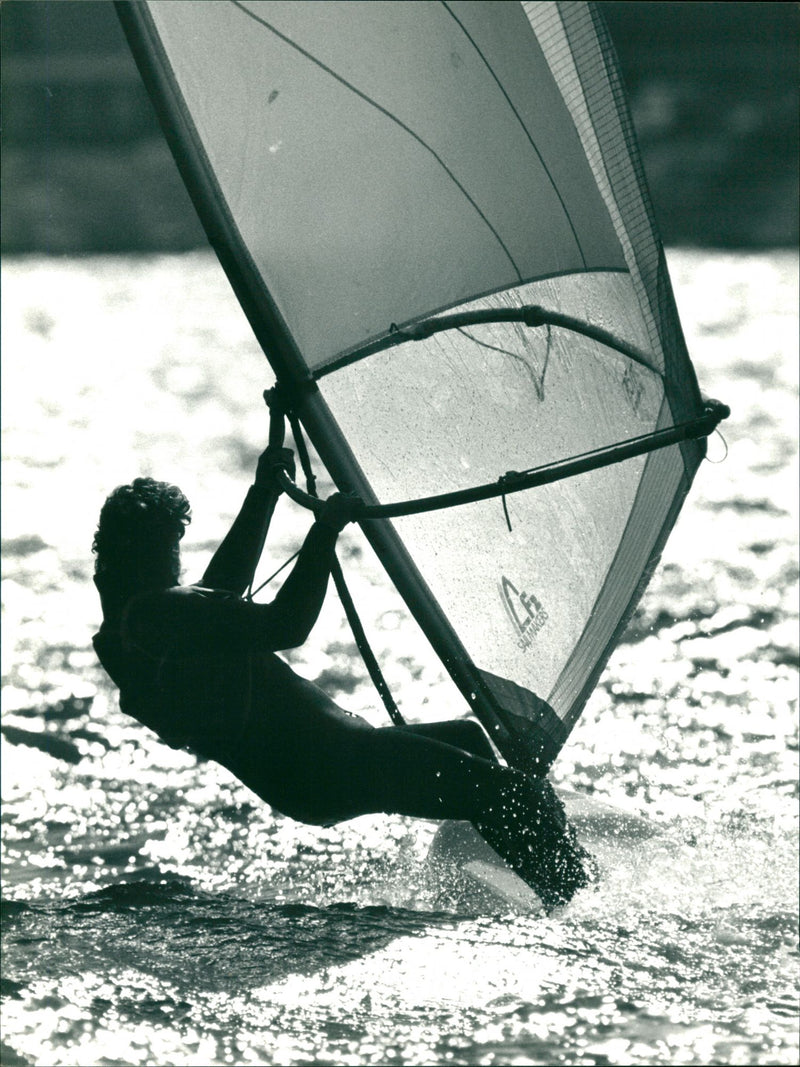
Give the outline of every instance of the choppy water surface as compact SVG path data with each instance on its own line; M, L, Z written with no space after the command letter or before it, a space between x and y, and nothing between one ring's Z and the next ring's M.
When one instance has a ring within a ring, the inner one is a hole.
M3 1064L795 1064L797 1061L797 257L787 255L672 254L670 258L682 317L704 391L733 407L724 463L704 466L652 587L555 769L555 780L646 816L658 832L647 840L596 834L590 842L607 870L601 886L585 892L561 915L515 914L466 899L427 880L424 859L435 826L400 818L366 818L324 832L276 816L217 766L171 751L120 714L89 647L99 620L89 547L98 508L109 489L141 472L179 482L195 505L184 554L188 577L197 576L240 502L266 434L260 391L272 381L214 262L202 255L153 259L7 260L3 268ZM404 712L411 718L460 713L460 701L426 650L365 545L350 531L342 539L353 591ZM333 597L307 647L290 655L347 706L383 721ZM308 520L287 504L265 563L265 574L295 548ZM711 440L711 459L722 460L726 446Z

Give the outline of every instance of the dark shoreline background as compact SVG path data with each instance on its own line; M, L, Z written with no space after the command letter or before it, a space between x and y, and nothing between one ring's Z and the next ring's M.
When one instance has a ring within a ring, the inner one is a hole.
M662 236L668 245L732 248L796 247L798 242L798 45L800 41L800 9L793 3L608 2L601 4L619 54ZM11 253L168 252L204 247L207 243L163 139L110 2L91 0L6 0L2 4L3 173L2 252Z

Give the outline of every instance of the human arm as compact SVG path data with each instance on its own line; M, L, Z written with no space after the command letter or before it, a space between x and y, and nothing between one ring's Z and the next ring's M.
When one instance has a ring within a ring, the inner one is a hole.
M258 604L194 587L179 587L140 596L129 606L126 623L127 638L152 657L172 653L181 657L201 656L211 650L253 648L275 651L295 647L305 641L317 619L324 600L338 533L354 514L358 501L337 494L327 501L308 533L292 571L275 599L270 604Z
M276 474L279 469L287 470L293 477L294 464L292 451L270 445L259 458L254 484L250 488L241 509L231 528L212 558L199 584L210 589L222 589L241 596L252 581L263 549L269 527L281 490Z
M269 606L275 614L274 624L284 643L277 648L292 648L304 643L318 619L326 594L328 581L334 559L335 544L343 527L353 519L354 510L360 502L356 498L335 494L326 501L308 533L292 570L275 598Z

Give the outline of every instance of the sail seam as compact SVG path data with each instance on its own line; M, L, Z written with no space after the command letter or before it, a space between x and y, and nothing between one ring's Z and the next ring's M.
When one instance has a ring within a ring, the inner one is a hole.
M442 5L461 29L493 78L524 132L540 163L562 207L566 219L574 238L584 268L589 267L569 210L555 181L533 137L519 112L493 68L483 52L457 15L453 12L446 0L441 0Z
M470 204L493 235L509 261L520 283L523 282L522 274L507 245L481 208L434 148L402 120L301 46L264 19L250 10L239 0L229 0L233 5L253 20L262 26L357 96L385 116L408 134L433 157Z

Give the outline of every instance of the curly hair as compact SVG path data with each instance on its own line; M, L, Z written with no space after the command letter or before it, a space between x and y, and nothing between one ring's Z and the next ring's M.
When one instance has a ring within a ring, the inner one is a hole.
M149 588L161 588L177 584L180 573L179 543L191 518L189 502L178 487L149 478L137 478L129 485L118 486L108 497L102 507L91 550L96 554L95 574L110 589L122 594Z

